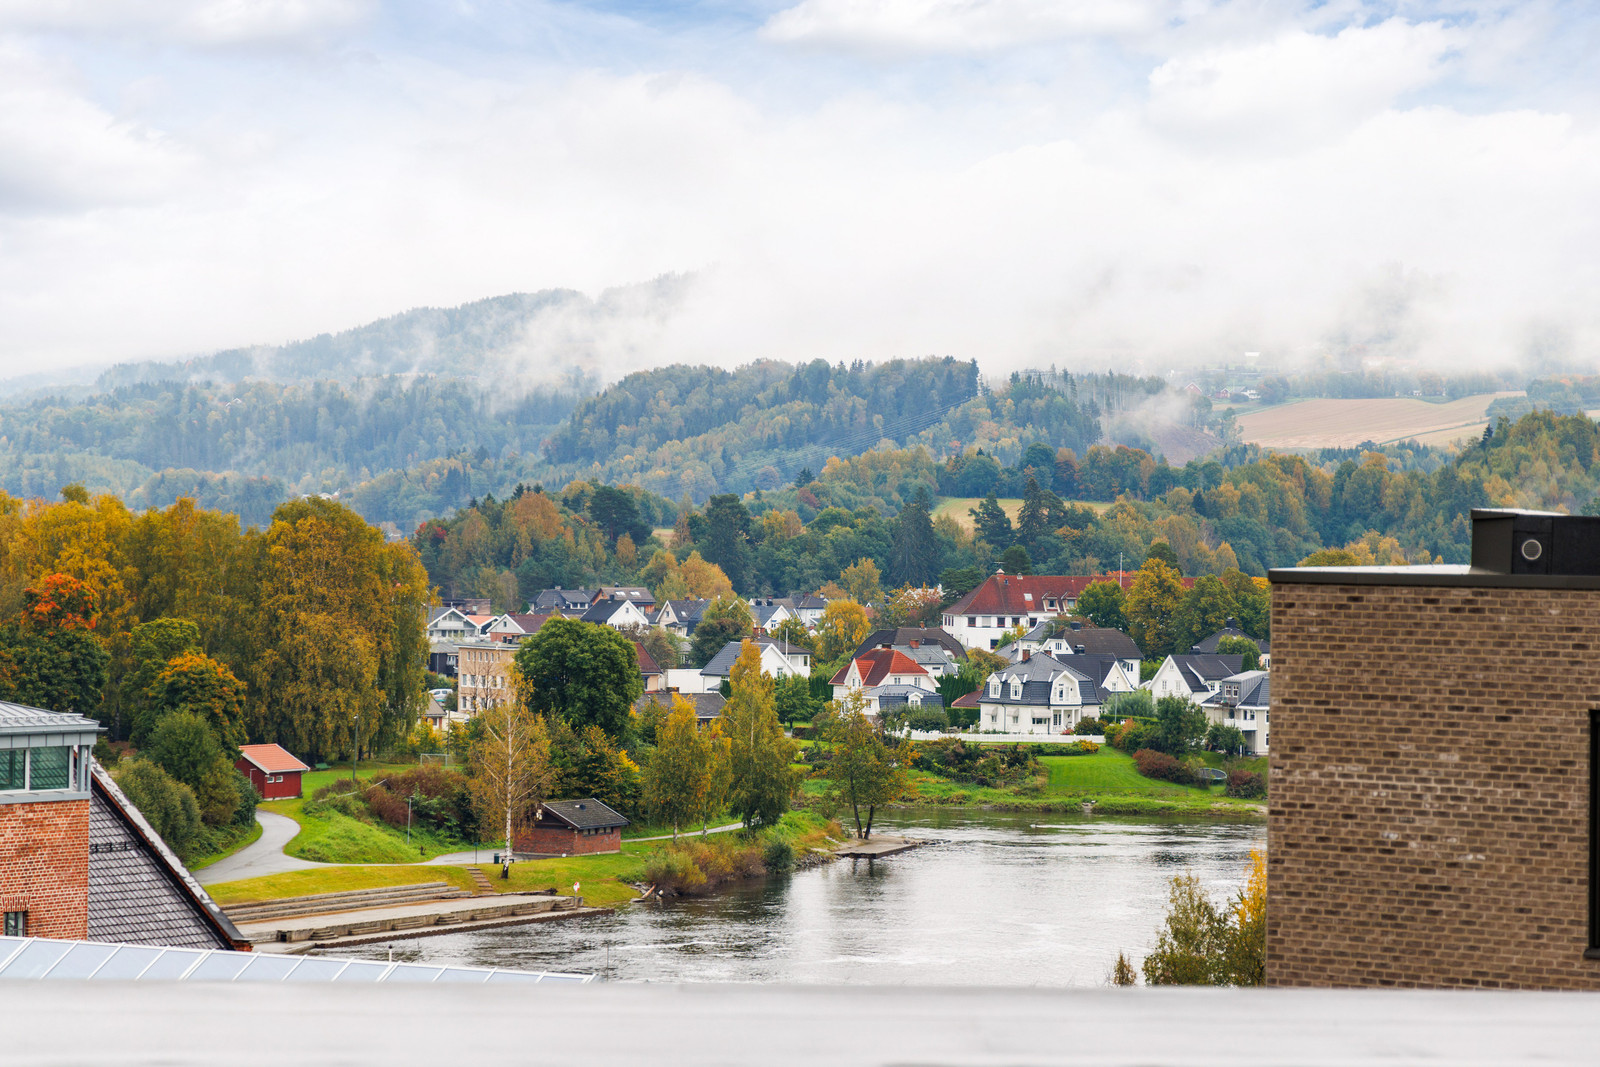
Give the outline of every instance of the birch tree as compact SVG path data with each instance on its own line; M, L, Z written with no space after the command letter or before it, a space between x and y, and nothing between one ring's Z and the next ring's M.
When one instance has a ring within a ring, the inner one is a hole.
M547 795L553 779L548 730L542 716L534 716L522 703L513 701L492 706L477 715L483 731L470 752L469 771L471 792L485 835L503 831L508 852L514 848L513 821L530 806Z

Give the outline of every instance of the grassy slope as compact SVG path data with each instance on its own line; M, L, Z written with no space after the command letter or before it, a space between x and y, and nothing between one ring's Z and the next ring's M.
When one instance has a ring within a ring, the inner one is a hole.
M510 879L502 880L491 862L492 850L484 850L481 868L499 892L522 892L553 887L563 894L570 893L574 880L580 882L585 903L606 906L633 899L637 894L628 883L640 880L653 845L624 843L621 854L525 861L512 865ZM208 886L208 891L218 903L227 904L329 892L445 880L458 888L473 889L475 885L466 867L411 864L404 866L332 866L322 869L296 871Z
M199 870L237 852L258 840L264 830L258 821L252 825L248 830L218 852L197 858L187 864L187 868L191 871Z

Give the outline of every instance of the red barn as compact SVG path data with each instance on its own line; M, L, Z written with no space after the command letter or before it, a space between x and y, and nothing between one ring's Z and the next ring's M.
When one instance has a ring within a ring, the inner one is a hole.
M302 795L301 774L311 769L277 744L241 745L241 757L236 762L235 767L247 776L263 799L270 800L297 798Z
M515 851L547 855L580 855L620 851L620 830L630 822L598 799L588 798L583 800L547 801L541 805L531 826L520 829L515 833Z

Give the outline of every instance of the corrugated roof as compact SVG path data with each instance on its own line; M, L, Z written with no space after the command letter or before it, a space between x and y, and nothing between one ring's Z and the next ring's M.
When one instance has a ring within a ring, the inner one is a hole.
M264 773L279 773L310 770L309 766L300 761L285 749L276 744L256 744L240 746L241 756Z
M78 733L100 731L100 726L96 721L74 712L59 712L7 702L0 702L0 731L29 733L48 732Z

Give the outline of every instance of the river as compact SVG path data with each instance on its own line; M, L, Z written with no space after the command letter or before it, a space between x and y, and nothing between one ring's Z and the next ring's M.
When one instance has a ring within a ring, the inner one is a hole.
M1120 949L1136 962L1153 945L1173 874L1192 872L1219 903L1242 887L1252 848L1265 847L1265 822L1174 821L963 811L892 812L874 827L940 843L876 861L844 861L736 887L712 897L625 906L612 916L415 939L339 950L338 955L466 965L599 973L614 981L743 982L1083 986L1102 985Z

